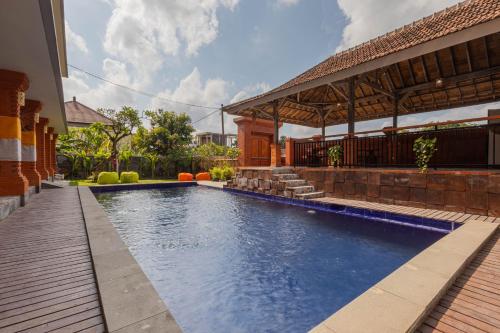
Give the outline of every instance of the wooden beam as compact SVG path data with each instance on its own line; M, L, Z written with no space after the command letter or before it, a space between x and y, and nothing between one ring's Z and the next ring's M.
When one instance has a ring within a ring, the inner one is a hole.
M457 75L456 69L455 58L454 54L453 47L450 47L449 50L450 59L452 67L452 72L454 76Z
M467 42L465 43L466 53L466 57L469 70L469 72L472 72L473 70L470 54L469 43Z
M429 82L429 78L424 57L422 56L419 57L423 71L425 81L428 82Z
M452 85L462 81L466 81L488 76L500 73L500 66L497 66L486 69L475 71L474 72L457 75L451 77L443 78L443 88L438 88L437 92L445 87ZM430 89L436 89L436 85L435 82L429 82L427 83L423 83L401 89L400 88L397 92L401 94L411 91L423 90Z
M414 86L416 83L415 77L414 75L411 61L409 59L405 62L407 62L409 72L411 80Z
M376 83L375 83L365 80L366 81L362 81L361 84L367 85L367 86L380 93L387 96L387 97L394 98L394 94L391 92L385 89L380 85Z
M344 99L346 101L350 100L349 99L347 95L339 88L336 85L332 84L327 85Z
M434 59L438 74L438 77L441 77L442 75L441 65L439 59L438 54L437 56L437 52L433 52L433 55Z
M485 49L485 56L486 62L488 67L490 67L489 53L488 49L488 45L487 41L486 36L482 38L483 42L483 45Z

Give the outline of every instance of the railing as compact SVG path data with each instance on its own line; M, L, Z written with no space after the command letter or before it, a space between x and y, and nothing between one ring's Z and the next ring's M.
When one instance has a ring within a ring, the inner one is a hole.
M437 139L436 146L437 150L430 161L429 167L434 168L500 168L500 137L500 124L483 125L449 128L437 128L417 131L389 132L383 135L351 136L330 140L322 141L307 140L303 141L295 141L294 146L294 166L321 167L329 166L330 162L328 155L328 148L339 144L342 148L342 154L340 166L347 167L416 167L413 145L415 140L420 137Z

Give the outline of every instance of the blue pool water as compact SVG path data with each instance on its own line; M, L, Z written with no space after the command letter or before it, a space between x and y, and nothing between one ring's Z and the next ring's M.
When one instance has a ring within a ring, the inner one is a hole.
M435 232L321 212L311 212L304 208L275 203L201 187L139 191L127 191L96 195L98 200L107 212L119 233L168 306L184 332L306 332L442 236Z

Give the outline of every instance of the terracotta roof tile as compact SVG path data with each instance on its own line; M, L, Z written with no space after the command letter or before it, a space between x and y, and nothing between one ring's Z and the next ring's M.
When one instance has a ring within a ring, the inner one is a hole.
M329 75L396 52L445 36L500 17L500 0L468 0L428 16L403 27L339 53L332 56L300 75L280 86L268 92L230 105L234 106L252 100Z
M111 125L111 121L106 117L94 110L78 102L75 99L72 101L65 102L65 110L67 123L71 126L71 123L78 124L86 124L90 125L97 122L100 122L107 125Z

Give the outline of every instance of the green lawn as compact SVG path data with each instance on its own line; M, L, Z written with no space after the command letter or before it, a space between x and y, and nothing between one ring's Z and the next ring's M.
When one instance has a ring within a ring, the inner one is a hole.
M71 180L70 183L71 186L102 186L98 184L90 181L91 180ZM145 179L143 180L139 180L140 185L141 184L145 184L160 183L171 182L178 181L175 179Z

